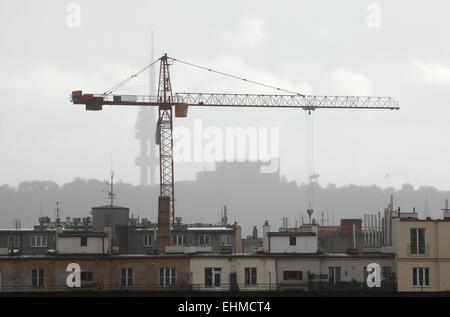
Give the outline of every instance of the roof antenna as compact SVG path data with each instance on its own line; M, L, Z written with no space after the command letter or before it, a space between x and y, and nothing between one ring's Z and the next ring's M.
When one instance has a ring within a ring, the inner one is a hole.
M225 204L224 207L223 212L222 225L227 226L228 224L227 211L227 207Z
M110 182L106 182L106 184L110 186L110 190L107 192L109 200L110 200L110 206L113 207L114 203L115 198L116 200L116 195L114 192L114 176L113 165L113 161L112 148L111 151L111 173Z
M58 200L56 203L56 227L59 227L60 223L60 212L61 214L60 207Z
M110 190L107 192L109 200L110 200L110 206L113 207L114 200L116 199L116 194L114 192L114 173L112 170L111 173L110 182L106 182L106 184L110 186Z

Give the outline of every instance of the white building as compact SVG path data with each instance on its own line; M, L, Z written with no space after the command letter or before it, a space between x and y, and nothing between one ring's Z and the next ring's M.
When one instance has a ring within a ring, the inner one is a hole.
M270 232L270 226L267 220L263 228L263 249L265 253L286 253L313 254L318 252L318 241L317 226L312 226L310 231L290 231Z
M111 249L110 236L108 233L99 232L79 231L80 232L75 231L67 232L63 231L57 235L56 244L56 254L110 254Z
M191 281L194 289L198 290L213 291L211 290L224 291L235 290L236 285L239 290L253 291L264 290L276 290L276 259L262 255L235 255L231 256L215 255L197 255L192 257L190 261Z

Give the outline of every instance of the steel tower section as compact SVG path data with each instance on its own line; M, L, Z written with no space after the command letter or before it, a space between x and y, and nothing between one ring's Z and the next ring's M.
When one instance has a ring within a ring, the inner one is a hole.
M159 114L156 141L159 141L160 159L160 197L170 197L170 213L172 217L172 224L175 220L174 195L174 173L173 150L173 125L172 110L173 102L171 84L170 79L169 66L171 63L166 54L161 58L158 90Z

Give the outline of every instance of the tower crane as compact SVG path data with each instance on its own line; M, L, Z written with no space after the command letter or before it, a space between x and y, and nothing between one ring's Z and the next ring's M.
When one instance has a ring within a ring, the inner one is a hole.
M224 73L170 57L165 54L138 72L132 75L109 90L101 94L84 93L80 90L72 91L71 100L74 104L85 105L85 110L97 111L102 110L103 106L145 106L158 107L159 113L155 141L159 145L160 159L160 195L158 215L158 220L163 209L171 215L173 225L175 220L174 187L173 134L173 109L176 117L187 117L188 106L201 107L225 107L238 108L242 107L255 108L295 108L310 112L319 109L352 109L375 110L399 110L398 102L389 97L333 96L322 96L306 95L257 82ZM240 94L218 93L194 93L190 92L174 93L172 89L169 68L174 62L177 62L251 83L275 89L286 94ZM157 96L125 95L114 95L113 92L158 62L160 63L158 91ZM164 208L161 205L162 197L168 206ZM166 244L170 241L170 237L165 236Z

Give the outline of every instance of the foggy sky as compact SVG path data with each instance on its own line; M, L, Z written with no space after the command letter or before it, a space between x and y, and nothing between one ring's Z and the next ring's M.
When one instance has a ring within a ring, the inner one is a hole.
M52 180L62 184L77 177L107 179L112 164L118 178L133 184L139 183L139 171L133 162L139 151L139 143L134 138L137 108L112 107L100 112L86 112L83 107L72 105L69 101L70 91L81 89L86 92L102 93L150 62L150 30L154 30L155 57L167 52L171 56L230 73L308 94L325 95L370 95L391 96L400 101L401 111L315 111L314 165L322 183L392 186L399 189L403 183L432 186L445 190L450 190L449 156L450 78L450 3L445 1L145 1L23 1L1 0L0 8L0 184L16 185L25 180ZM281 174L299 183L305 182L305 112L297 110L211 110L190 108L187 119L175 119L175 126L191 127L195 119L201 119L204 126L227 127L280 127ZM274 92L206 73L175 63L171 68L173 91L178 92ZM177 180L193 179L196 172L208 167L201 163L175 165ZM81 9L81 26L72 28L67 25L67 5L72 2L79 4ZM144 75L119 92L148 94L148 75ZM370 27L367 23L369 3L380 4L381 27Z

